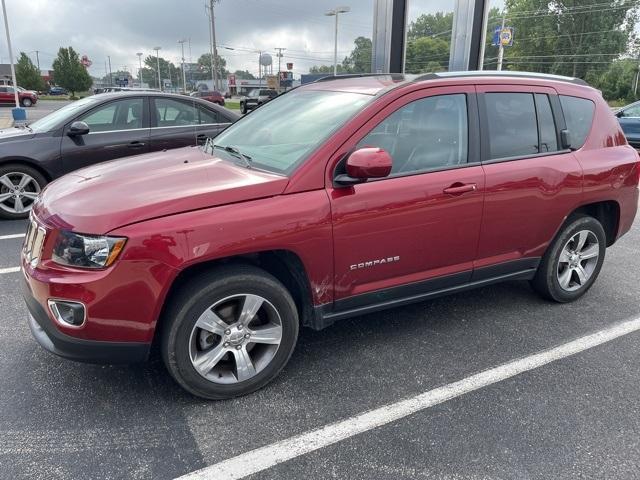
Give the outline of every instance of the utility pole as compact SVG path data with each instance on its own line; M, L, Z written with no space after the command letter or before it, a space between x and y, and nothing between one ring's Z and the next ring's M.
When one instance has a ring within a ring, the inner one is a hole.
M182 54L182 59L181 57L182 63L182 68L183 86L183 90L186 94L186 81L185 66L184 47L184 43L188 41L186 39L182 39L177 42L181 44Z
M278 51L277 57L278 55L278 92L280 92L281 88L281 79L280 75L281 71L281 60L283 56L282 52L287 49L285 48L278 47L274 49Z
M37 50L34 52L36 53L37 67L40 72L39 54L39 51Z
M338 20L339 14L343 13L347 13L350 11L350 7L346 6L341 6L343 7L338 7L325 13L326 16L335 16L335 26L334 49L334 76L338 75L337 74L337 63L338 41Z
M500 71L502 70L503 61L504 53L504 47L502 41L502 33L505 27L505 22L506 20L504 14L503 14L501 27L498 38L499 46L498 59L497 70Z
M138 56L139 60L139 69L138 73L139 81L139 86L142 87L142 68L141 57L143 56L143 52L139 52L135 54Z
M215 20L214 5L218 0L209 0L209 8L211 19L211 39L212 43L211 50L212 60L211 58L212 78L214 90L219 90L218 85L218 61L216 41L215 28Z
M163 47L157 46L152 49L156 51L157 63L157 68L158 84L158 88L162 91L163 89L161 79L160 67L159 60L159 50Z
M108 56L108 60L109 76L109 85L111 86L113 85L112 78L112 74L111 65L110 56Z
M14 93L14 97L16 108L20 107L15 70L10 34L8 21L5 3L5 0L2 0L2 6L5 28L7 42L9 53L11 71L13 86Z
M633 87L634 93L634 97L637 98L638 86L638 85L640 78L640 54L639 52L638 59L638 66L635 78L634 86Z

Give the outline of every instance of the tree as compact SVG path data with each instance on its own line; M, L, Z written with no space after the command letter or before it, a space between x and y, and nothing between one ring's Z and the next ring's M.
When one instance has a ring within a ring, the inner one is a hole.
M427 37L418 37L407 44L405 69L407 73L422 73L446 70L448 67L450 46L448 41L441 38Z
M41 76L39 71L25 52L21 52L15 68L17 82L19 86L31 90L41 91L46 89L45 83Z
M246 80L254 80L257 78L247 70L236 70L234 73L237 79Z
M79 56L72 47L59 49L57 57L53 63L54 78L57 85L67 89L73 97L76 92L80 92L88 90L92 84L92 79L85 68L80 62Z
M323 74L332 75L334 71L334 65L322 65L320 66L314 66L310 67L309 72L311 74ZM340 75L340 73L348 73L342 64L337 64L337 71Z
M205 53L199 57L197 62L199 66L199 73L202 77L200 80L212 78L211 61L211 53ZM217 62L218 78L226 78L229 72L226 69L226 59L225 59L219 55L216 56L218 63Z
M610 63L619 56L627 52L634 38L634 28L638 20L639 3L626 0L611 0L607 6L603 8L601 0L507 0L505 5L507 25L515 27L514 46L506 49L503 68L567 75L584 79L589 76L593 78L595 72L601 73L609 68ZM501 18L490 18L489 23L494 27L501 23Z
M640 95L634 94L633 87L636 74L638 74L638 60L624 59L612 62L608 69L602 74L592 73L587 79L588 82L599 87L602 92L604 98L611 100L618 100L622 103L630 103L639 99Z
M348 56L344 59L343 64L345 71L352 73L371 73L372 53L372 41L368 38L360 36L355 39L354 44L354 48Z
M410 23L407 33L407 39L409 42L424 37L433 37L440 38L448 42L450 42L453 25L453 12L437 12L434 14L425 14L421 15L415 20Z
M156 88L160 89L161 87L158 83L158 77L157 68L158 62L160 67L160 75L162 80L170 80L173 86L177 86L182 80L182 76L181 69L177 67L172 63L162 57L157 58L156 56L150 55L145 58L143 62L145 66L142 70L142 81L147 84L152 88Z

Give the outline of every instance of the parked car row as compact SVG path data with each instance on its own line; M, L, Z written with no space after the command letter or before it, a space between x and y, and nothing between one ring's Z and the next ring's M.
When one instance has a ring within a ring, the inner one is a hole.
M247 114L203 147L160 152L85 168L52 183L35 201L22 257L23 294L30 312L29 325L36 340L50 352L75 360L110 363L144 361L154 344L175 381L193 394L210 399L224 399L252 392L274 379L288 361L296 345L300 325L321 329L338 320L508 280L527 280L540 295L555 302L572 302L586 293L599 276L607 249L631 228L639 202L640 156L627 142L618 122L599 92L579 80L555 76L484 72L427 74L417 77L390 75L329 79L300 87ZM217 107L211 103L157 94L119 96L98 107L86 100L34 128L29 144L58 152L49 159L56 175L94 162L117 145L125 153L170 141L161 129L198 134ZM29 182L9 183L17 199ZM118 138L99 147L101 136L112 134Z
M90 96L67 105L24 128L11 128L0 132L0 218L11 219L26 218L39 192L51 181L67 173L92 164L123 157L203 143L208 137L214 137L240 117L236 113L199 99L178 95L149 92L120 92Z

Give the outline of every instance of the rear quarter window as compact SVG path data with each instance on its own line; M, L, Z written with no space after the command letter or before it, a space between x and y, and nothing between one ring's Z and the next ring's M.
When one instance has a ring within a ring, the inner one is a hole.
M571 148L578 149L582 147L585 142L592 125L595 108L594 102L590 100L578 97L560 95L560 100L567 127L570 133L571 144Z

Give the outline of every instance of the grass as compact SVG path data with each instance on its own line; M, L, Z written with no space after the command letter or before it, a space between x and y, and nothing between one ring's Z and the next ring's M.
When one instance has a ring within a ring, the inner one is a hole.
M240 102L235 100L225 100L225 107L232 110L239 110L240 108Z

